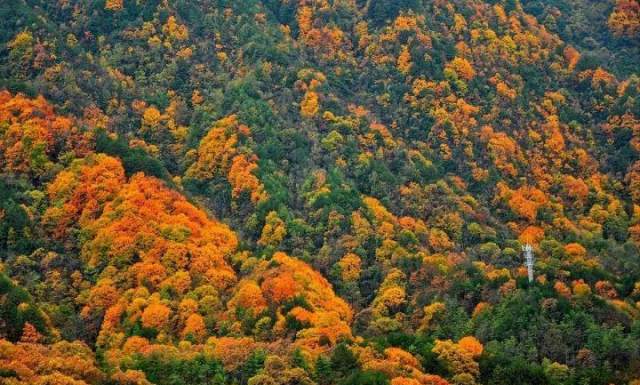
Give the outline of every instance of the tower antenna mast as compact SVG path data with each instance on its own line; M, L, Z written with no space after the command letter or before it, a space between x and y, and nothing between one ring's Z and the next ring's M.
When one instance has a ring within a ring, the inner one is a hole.
M532 246L528 243L527 242L522 248L525 258L525 264L527 267L528 277L529 283L533 283L534 273L534 268L535 260Z

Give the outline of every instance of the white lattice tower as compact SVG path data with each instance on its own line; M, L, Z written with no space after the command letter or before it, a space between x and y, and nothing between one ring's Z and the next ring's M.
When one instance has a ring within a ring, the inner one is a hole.
M530 283L533 282L534 276L534 271L535 257L534 259L533 249L531 245L527 243L527 244L522 247L523 253L524 251L525 260L525 264L527 267L528 274L528 278Z

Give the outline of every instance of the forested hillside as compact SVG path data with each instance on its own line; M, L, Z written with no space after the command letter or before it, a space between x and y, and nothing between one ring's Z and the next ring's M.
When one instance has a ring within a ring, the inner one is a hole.
M636 0L55 0L11 0L0 3L0 385L361 385L640 384L640 2ZM533 282L529 282L522 247L530 243L536 257Z

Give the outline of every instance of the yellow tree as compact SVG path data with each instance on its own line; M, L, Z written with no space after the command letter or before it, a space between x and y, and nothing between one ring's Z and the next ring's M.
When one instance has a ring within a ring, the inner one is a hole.
M307 91L304 96L300 104L300 112L302 116L306 118L311 118L318 114L319 108L319 98L317 93L313 91Z
M171 314L171 310L166 306L162 304L158 303L153 303L146 307L143 313L141 318L142 324L145 327L157 329L159 330L164 328L167 324L169 320Z
M284 222L280 219L278 215L275 211L272 211L267 215L265 224L263 228L261 236L259 240L258 239L258 244L262 246L270 246L277 247L284 238L286 234L286 226Z
M397 67L399 71L403 74L408 74L412 67L411 56L409 49L407 45L403 45L399 56L397 60Z
M123 0L107 0L105 3L105 9L112 11L118 11L123 9Z
M432 351L436 354L438 358L450 371L453 375L454 384L465 380L465 384L476 384L475 379L480 375L479 365L474 359L478 357L482 352L482 348L481 344L471 337L470 338L461 340L464 344L456 343L450 340L437 340Z
M447 64L447 69L452 70L458 77L468 81L474 78L476 73L473 67L469 61L464 58L460 57L455 57L451 62Z
M609 27L616 36L621 36L634 37L640 34L640 1L636 0L616 0L616 5L608 20Z

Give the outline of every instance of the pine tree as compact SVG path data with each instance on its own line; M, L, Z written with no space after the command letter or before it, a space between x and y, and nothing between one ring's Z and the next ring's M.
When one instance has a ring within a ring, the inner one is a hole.
M335 348L331 357L330 362L331 368L335 375L340 378L345 378L349 376L355 370L359 369L359 365L358 361L356 357L350 349L344 343L340 343Z
M330 360L326 356L321 356L316 360L314 378L318 384L323 385L328 384L332 377L333 373Z

